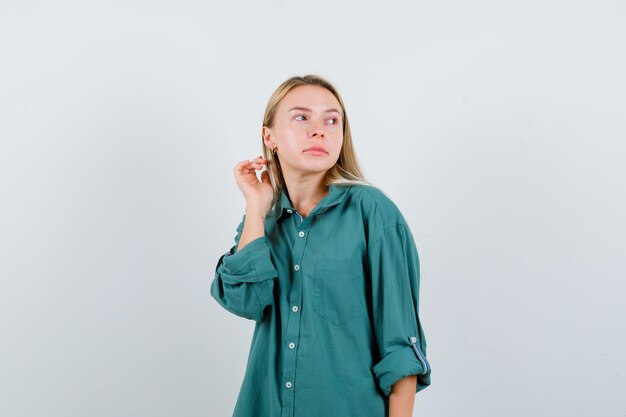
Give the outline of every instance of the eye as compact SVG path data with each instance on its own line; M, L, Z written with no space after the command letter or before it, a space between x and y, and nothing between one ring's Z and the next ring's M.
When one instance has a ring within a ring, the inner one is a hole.
M331 124L336 125L338 122L337 118L332 118L329 120L333 120L335 121Z
M307 117L303 115L297 115L293 118L297 119L299 117Z

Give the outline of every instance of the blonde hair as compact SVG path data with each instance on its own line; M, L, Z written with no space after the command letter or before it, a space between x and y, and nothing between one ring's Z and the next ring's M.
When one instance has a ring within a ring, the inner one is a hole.
M358 184L371 185L364 177L358 163L352 140L347 113L342 99L336 88L330 82L316 75L307 75L303 76L294 76L288 79L278 86L269 99L265 111L262 126L273 127L274 119L279 103L293 88L303 85L313 85L325 88L333 94L339 103L342 111L343 133L343 142L339 157L335 165L327 171L323 185L327 188L330 184L343 185L354 185ZM274 191L274 203L279 197L285 184L280 162L277 156L272 154L269 148L265 146L262 135L263 157L269 160L267 168Z

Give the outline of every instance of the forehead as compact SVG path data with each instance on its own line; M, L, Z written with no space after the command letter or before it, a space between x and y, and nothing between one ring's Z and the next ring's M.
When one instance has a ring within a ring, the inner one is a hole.
M340 109L340 104L333 94L325 88L319 86L309 85L303 85L294 88L282 99L279 105L279 111L285 112L295 106L307 107L315 111L323 111L330 108L335 108Z

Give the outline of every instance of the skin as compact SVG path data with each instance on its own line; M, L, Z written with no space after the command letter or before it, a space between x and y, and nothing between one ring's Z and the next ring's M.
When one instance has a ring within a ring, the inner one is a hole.
M392 387L389 398L389 417L411 417L413 412L417 381L417 375L410 375L396 382Z
M294 88L282 99L277 108L272 129L263 125L262 132L264 144L270 148L277 148L276 152L280 160L285 183L292 205L303 217L307 216L328 193L328 188L322 185L322 181L328 169L332 168L338 160L343 142L342 117L340 104L331 92L321 86L303 85ZM260 156L250 160L239 161L234 168L236 182L246 201L246 218L238 246L238 251L252 241L264 235L265 216L271 207L273 191L267 171L262 172L260 182L256 175L256 170L261 170L269 162ZM404 378L393 385L389 399L389 417L408 417L412 415L416 384L416 375ZM322 146L327 152L320 154L305 151L313 145ZM296 106L308 109L291 110Z
M319 86L306 85L293 88L278 105L272 129L264 126L262 130L265 145L271 148L279 148L277 150L290 199L295 208L305 218L326 194L328 190L322 186L322 180L327 170L333 167L338 160L343 142L342 119L340 104L331 92ZM304 151L314 145L318 145L326 149L327 153L320 155ZM311 110L291 110L295 106L307 108ZM327 111L334 108L340 112Z

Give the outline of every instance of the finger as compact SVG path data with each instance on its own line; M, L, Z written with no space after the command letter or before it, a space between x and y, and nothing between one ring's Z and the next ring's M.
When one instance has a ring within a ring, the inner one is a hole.
M242 176L255 175L255 170L254 168L242 167L235 170L235 175L238 176Z
M258 166L256 162L254 162L247 160L243 160L245 161L240 161L240 162L236 164L235 169L236 171L240 171L243 169L249 169L251 165L252 166Z
M235 166L235 172L239 173L243 172L247 172L249 169L248 162L244 161L242 161Z
M262 163L266 163L270 161L269 160L262 157L263 156L259 156L251 160L249 161L251 162Z
M258 170L263 168L264 164L265 163L261 163L251 162L249 165L249 167L253 167Z
M266 170L261 173L261 181L262 183L271 184L270 178L269 174L267 170Z
M244 175L255 174L255 170L261 170L265 164L265 162L255 162L248 160L238 162L234 169L234 172L239 175Z
M246 160L238 162L235 166L235 170L239 170L248 165L250 161Z
M243 166L253 165L254 166L259 166L259 164L265 164L266 162L267 161L261 158L262 159L255 158L257 159L252 160L242 161L240 164Z
M257 157L257 158L250 160L249 163L253 163L251 164L258 163L256 164L260 163L262 164L267 162L269 161L261 157Z

